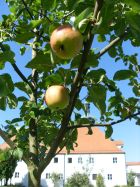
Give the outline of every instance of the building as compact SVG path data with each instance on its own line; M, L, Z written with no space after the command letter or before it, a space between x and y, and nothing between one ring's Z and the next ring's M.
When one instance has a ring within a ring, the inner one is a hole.
M60 175L59 186L63 186L67 179L69 177L75 172L86 172L89 176L90 181L94 186L96 183L96 178L99 173L103 175L106 187L113 187L116 185L126 185L127 181L126 176L126 168L125 153L122 149L124 144L120 141L115 141L110 139L106 139L104 133L98 128L94 126L92 135L88 135L88 128L78 128L78 134L77 145L75 145L75 149L68 154L64 148L55 158L54 157L48 167L43 171L41 178L41 183L43 187L52 187L53 185L52 181L50 177L52 173L56 173ZM27 187L27 174L28 172L26 164L22 161L19 161L14 173L11 181L13 184L22 183ZM1 144L0 148L3 149L6 147L6 143Z
M135 187L140 187L140 162L127 162L126 165L127 169L127 173L133 172L135 177Z

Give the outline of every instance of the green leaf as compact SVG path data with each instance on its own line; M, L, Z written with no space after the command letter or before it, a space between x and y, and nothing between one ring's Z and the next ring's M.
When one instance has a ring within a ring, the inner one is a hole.
M137 13L133 11L128 11L130 12L126 12L126 19L128 22L130 26L130 28L132 32L136 38L136 39L140 44L140 37L139 39L140 31L140 20L139 22L140 18L140 15Z
M53 74L51 75L46 77L45 82L45 86L47 87L49 85L58 84L56 85L63 84L64 84L64 80L61 75L57 74Z
M139 19L140 21L140 15L135 12L131 11L127 12L126 11L126 16L127 20L132 28L139 32L140 32L140 24Z
M27 31L19 34L16 34L16 37L14 38L16 42L22 43L26 43L31 39L34 37L34 33L33 33L29 31L27 32Z
M21 148L16 148L14 151L13 155L18 159L21 160L23 156L23 152Z
M106 71L105 70L100 68L101 69L95 70L89 70L91 71L87 74L87 78L88 78L94 83L98 83L102 81L106 73Z
M25 54L26 49L23 45L20 49L20 54L23 55Z
M106 39L105 35L99 34L97 38L98 42L105 42L106 40Z
M15 82L15 87L16 87L20 90L24 92L28 95L31 93L31 88L28 86L30 85L28 85L24 82L17 82L16 84Z
M117 56L117 52L115 47L112 47L112 48L108 50L108 55L109 53L110 57L115 58Z
M107 34L109 31L110 22L111 22L114 15L114 1L105 1L101 10L100 16L101 18L100 22L101 22L99 26L98 25L97 30L96 32L103 35L103 34Z
M15 109L17 107L18 101L15 95L14 94L10 94L9 96L8 94L7 101L10 109Z
M93 8L89 7L87 8L77 16L75 22L74 21L74 26L77 27L80 22L85 19L90 17L93 13Z
M99 84L95 85L91 86L93 87L88 88L89 92L89 97L88 95L87 101L91 102L98 108L102 115L103 114L104 114L106 110L106 89L103 85Z
M121 71L117 71L114 76L113 79L113 80L117 80L118 81L132 78L137 76L137 75L134 71L130 70L119 70Z
M0 109L4 111L6 110L6 97L0 97Z
M96 57L96 55L95 55L93 50L91 51L90 52L87 59L86 67L97 67L99 63L99 62Z
M105 137L106 139L110 138L113 132L113 129L111 125L110 125L106 127L105 133Z
M47 72L52 69L53 65L51 62L50 55L50 53L45 53L44 55L43 51L42 51L38 52L38 53L35 58L30 61L26 66L27 68L31 68L34 69L34 68L40 71L44 71L42 72L46 71Z
M82 54L77 55L72 61L71 64L71 68L74 69L79 67L80 59L81 61Z
M96 56L93 51L90 51L89 56L88 54L87 61L85 67L89 67L87 68L92 67L97 67L99 63L99 62L96 57ZM81 60L82 54L77 55L72 61L71 64L71 68L78 68Z
M83 20L79 22L78 27L81 33L84 33L90 20L88 19L83 19Z
M0 53L0 69L3 69L6 62L14 63L15 62L14 58L15 56L14 52L13 52L9 50L7 51L7 50L2 53Z
M130 5L133 9L133 10L138 12L139 14L140 10L140 1L138 0L124 0L125 4Z
M28 29L33 29L37 27L41 24L42 24L43 20L44 19L39 19L41 20L31 20L28 26Z
M42 6L45 10L49 11L50 9L52 11L56 6L57 0L46 1L42 0L41 1Z
M9 95L11 93L14 91L14 85L10 75L8 74L4 74L0 75L0 85L1 83L0 90L0 97Z

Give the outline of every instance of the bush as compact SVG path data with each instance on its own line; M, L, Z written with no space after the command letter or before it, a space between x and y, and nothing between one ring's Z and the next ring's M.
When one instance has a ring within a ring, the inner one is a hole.
M67 183L66 183L65 187L94 187L92 184L91 185L87 174L84 173L82 174L78 172L77 172L75 173L70 177L67 179Z
M98 174L96 180L96 186L99 187L105 187L104 180L103 176L100 174Z

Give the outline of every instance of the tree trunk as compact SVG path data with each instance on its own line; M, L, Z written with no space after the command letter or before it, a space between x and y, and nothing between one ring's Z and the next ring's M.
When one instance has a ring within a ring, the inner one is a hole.
M37 169L36 166L32 165L30 166L28 166L28 187L40 187L41 183L41 175L38 171L38 167Z

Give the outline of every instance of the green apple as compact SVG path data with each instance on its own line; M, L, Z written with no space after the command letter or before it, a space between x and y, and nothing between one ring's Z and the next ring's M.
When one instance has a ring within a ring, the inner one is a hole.
M69 103L69 95L68 91L64 86L58 85L52 85L54 86L50 86L47 90L45 94L45 101L49 108L54 110L63 109L67 107Z
M52 49L57 56L62 59L70 59L74 57L79 53L83 46L83 37L80 32L71 26L69 25L64 25L60 26L52 32L50 39L50 44Z

